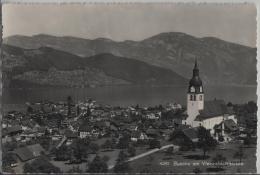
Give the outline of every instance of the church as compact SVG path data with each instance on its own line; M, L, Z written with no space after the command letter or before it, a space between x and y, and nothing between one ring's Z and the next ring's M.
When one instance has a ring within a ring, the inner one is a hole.
M237 120L234 114L232 107L228 107L225 103L224 100L219 100L205 101L203 84L201 78L200 80L198 64L196 59L194 67L192 78L190 79L188 88L187 97L187 114L184 120L182 120L182 124L184 125L188 125L191 127L195 127L202 126L209 130L210 130L211 134L215 134L215 128L219 126L221 126L222 130L221 135L224 135L225 124L231 122L237 124Z

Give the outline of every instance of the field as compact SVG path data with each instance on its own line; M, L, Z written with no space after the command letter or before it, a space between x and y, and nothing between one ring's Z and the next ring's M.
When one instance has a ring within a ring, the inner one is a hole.
M208 158L204 160L200 156L204 154L201 150L191 151L179 151L172 154L174 155L166 155L166 153L162 151L153 154L146 157L141 158L130 163L131 171L136 173L141 172L152 172L157 173L155 172L170 173L192 173L195 168L199 168L201 172L207 173L209 168L215 168L211 166L202 165L202 161L208 162L212 162L212 158L218 153L220 153L226 158L226 162L239 162L239 159L233 157L234 153L238 150L238 145L230 143L225 145L225 147L223 150L223 146L219 146L213 151L207 153ZM256 147L243 147L244 155L245 155L242 159L243 166L227 166L223 167L222 173L232 173L243 172L250 173L248 172L255 173L256 171L256 155L255 157L256 151ZM197 162L197 165L192 164Z

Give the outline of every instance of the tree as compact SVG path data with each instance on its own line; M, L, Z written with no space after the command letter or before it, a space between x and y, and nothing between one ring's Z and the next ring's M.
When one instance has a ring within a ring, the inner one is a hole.
M245 145L249 146L251 143L251 135L252 134L248 133L246 138L244 140L244 145Z
M246 104L245 108L248 113L256 113L257 111L257 105L254 101L250 101Z
M83 171L78 167L80 166L73 166L72 169L71 169L66 173L83 173Z
M97 153L99 149L99 145L95 143L90 143L89 146L90 151L93 153Z
M40 143L40 144L45 150L49 150L50 149L52 140L51 139L49 136L41 136L40 138L39 136L38 143ZM49 131L47 130L46 130L47 132Z
M80 108L78 104L76 109L77 111L77 115L81 114L80 113Z
M226 157L225 157L221 154L219 153L218 152L214 158L213 156L212 163L215 163L216 164L216 168L221 169L224 165L224 164L226 161L227 160Z
M117 162L122 162L127 160L127 155L122 149L119 153L117 160Z
M112 141L108 139L100 146L104 149L110 149L114 146L112 146Z
M85 139L77 139L73 141L72 146L72 154L76 159L80 161L84 158L86 159L88 154L89 148L89 141Z
M89 105L87 108L87 113L86 114L88 118L91 114L91 111Z
M2 161L2 166L5 167L10 167L11 165L12 164L17 162L17 161L12 154L13 153L9 153L3 152Z
M12 140L11 142L7 142L2 145L2 151L5 152L12 151L18 147L18 144L16 140Z
M173 147L169 147L166 151L165 153L168 155L172 155L174 150Z
M120 151L119 155L118 156L117 162L114 168L114 172L117 173L125 173L129 172L130 168L128 163L127 160L127 156L124 151Z
M33 108L29 105L27 108L27 113L32 113L33 112Z
M238 149L234 154L233 156L234 158L238 158L240 163L241 163L242 159L244 155L244 153L242 145L240 145Z
M110 158L108 158L110 157L106 155L102 157L102 159L103 161L108 162Z
M203 159L207 158L206 157L206 153L211 150L215 148L217 143L217 141L211 137L211 136L208 130L205 130L207 129L203 127L199 127L198 132L198 136L199 140L198 143L198 147L202 149L203 151Z
M232 107L234 105L230 102L228 102L227 105L228 107Z
M24 169L24 173L49 173L47 174L54 173L61 173L61 170L57 167L50 163L47 158L43 157L38 157L40 158L37 158L30 163L25 163L23 169Z
M62 145L60 148L55 151L55 160L60 161L65 161L70 159L70 151L67 146Z
M159 148L161 147L160 141L155 139L153 139L149 141L149 143L150 149Z
M154 172L149 168L145 167L139 172L143 174L149 174Z
M202 170L201 169L197 167L198 168L194 168L193 171L193 173L198 174L202 173Z
M136 150L134 146L129 146L127 151L128 151L129 156L131 157L135 156L136 152Z
M124 149L128 148L130 141L131 141L129 136L128 135L124 135L124 136L120 138L118 143L117 146L119 149Z
M96 156L92 162L90 164L88 170L89 173L106 173L108 171L108 167L105 161L101 159L99 155L96 155Z
M163 111L163 106L160 104L158 108L160 111Z
M70 116L71 114L72 98L73 97L69 96L67 98L68 111L67 115Z

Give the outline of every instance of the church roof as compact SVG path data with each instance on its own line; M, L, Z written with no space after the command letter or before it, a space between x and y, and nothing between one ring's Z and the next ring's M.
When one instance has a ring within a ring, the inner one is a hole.
M225 100L214 100L212 101L205 101L204 105L204 109L202 110L200 110L200 114L197 116L195 120L197 121L201 121L207 119L212 118L226 114L230 114L230 112L227 107L224 101Z

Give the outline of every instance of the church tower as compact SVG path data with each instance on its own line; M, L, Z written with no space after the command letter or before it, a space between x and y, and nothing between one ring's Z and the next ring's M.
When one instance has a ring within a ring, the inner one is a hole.
M188 117L187 117L186 121L183 122L187 124L188 125L192 125L190 126L195 127L199 126L199 123L195 121L194 121L197 116L199 113L199 111L204 109L204 93L203 89L202 82L199 76L199 71L197 63L197 61L196 59L193 71L193 75L190 81L189 80L189 85L187 95L187 113Z

